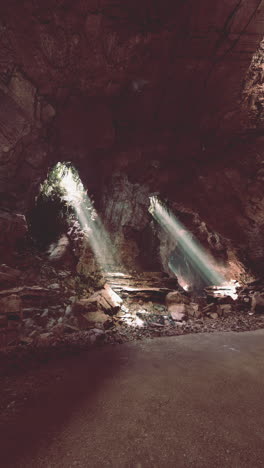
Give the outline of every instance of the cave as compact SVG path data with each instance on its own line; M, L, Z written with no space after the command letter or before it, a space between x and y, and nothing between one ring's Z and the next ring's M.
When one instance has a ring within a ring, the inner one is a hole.
M239 377L232 366L240 368L246 383L246 371L238 357L241 344L249 361L256 354L251 371L259 366L264 325L264 8L262 0L151 0L45 0L11 0L0 5L0 360L4 375L3 390L8 422L13 403L8 387L19 386L21 399L29 372L40 364L49 377L62 357L70 360L72 355L81 355L78 367L86 355L89 369L97 382L94 362L101 362L98 380L111 379L108 372L123 359L129 359L134 350L142 367L138 373L151 372L143 366L149 349L163 370L163 352L170 359L174 342L178 353L173 360L188 390L188 379L176 357L186 358L187 367L204 355L207 345L218 366L216 349L237 353L237 362L226 358L223 378L239 387ZM112 458L101 458L89 447L90 466L140 467L157 466L213 466L215 458L200 444L195 453L194 432L189 428L192 448L187 448L177 431L179 443L187 458L168 449L168 454L163 456L145 442L142 458L132 462L133 454L127 444L129 429L123 442L129 453L118 458L112 443ZM258 449L246 450L245 434L240 446L234 438L230 451L222 433L214 450L219 455L219 466L262 466L264 454L255 427L247 437ZM85 456L59 460L58 447L46 459L40 449L38 457L24 458L22 446L28 447L24 435L9 466L88 466ZM199 394L215 391L219 399L218 388L196 384ZM224 443L226 460L217 448ZM186 398L195 415L194 400ZM82 386L80 377L72 369L72 374ZM6 436L5 452L11 460ZM42 379L35 369L32 378ZM188 345L194 354L188 359ZM264 383L254 374L259 386ZM208 374L217 377L211 367Z

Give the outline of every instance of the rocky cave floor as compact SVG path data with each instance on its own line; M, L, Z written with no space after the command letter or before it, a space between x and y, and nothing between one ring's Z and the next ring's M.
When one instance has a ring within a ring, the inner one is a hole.
M160 272L130 273L112 273L107 275L107 286L95 292L92 287L88 288L70 269L52 266L44 256L26 252L17 257L15 265L9 266L3 264L0 268L0 335L1 339L0 354L0 401L1 423L11 422L32 398L37 400L40 391L44 392L53 371L55 381L67 372L63 360L96 346L109 345L117 345L130 341L196 333L227 332L231 331L240 332L264 328L264 314L251 312L251 294L256 291L263 291L264 285L263 281L259 280L241 287L236 301L229 296L214 297L208 293L201 296L193 295L175 287L175 280ZM61 376L53 366L57 359L61 360Z
M4 265L0 266L0 279L1 283L0 300L1 311L0 316L0 364L3 372L22 366L27 362L37 362L55 354L75 352L95 345L110 344L121 344L128 341L157 337L220 331L233 331L240 332L264 328L264 315L251 311L251 297L253 292L263 290L263 282L259 280L240 288L236 301L229 296L215 297L209 294L194 295L175 288L176 282L165 274L156 272L134 273L109 273L106 279L108 285L96 292L90 288L67 268L51 266L46 260L45 256L28 253L22 253L16 260L16 268Z

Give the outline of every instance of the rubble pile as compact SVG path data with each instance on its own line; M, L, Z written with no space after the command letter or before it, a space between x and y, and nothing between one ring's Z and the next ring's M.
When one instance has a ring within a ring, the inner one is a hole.
M218 287L207 288L202 295L195 295L185 291L179 286L176 279L171 279L165 273L149 272L140 274L134 273L107 273L106 283L96 291L92 289L74 272L51 265L39 258L38 268L32 271L4 265L0 266L0 348L5 348L14 346L51 347L61 344L71 344L81 347L86 347L99 342L106 343L120 343L146 337L175 335L190 333L236 330L240 331L264 327L264 282L259 280L237 288L237 299L233 298Z

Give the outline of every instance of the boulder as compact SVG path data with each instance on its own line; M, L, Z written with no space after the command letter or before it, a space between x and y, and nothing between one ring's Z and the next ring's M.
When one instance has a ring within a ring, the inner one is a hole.
M190 304L190 299L179 291L174 291L168 293L165 299L166 306L168 307L172 304Z
M187 311L188 306L185 304L172 304L168 307L168 311L171 316L173 320L177 321L181 321L185 319L186 318L188 314L188 309Z
M94 312L89 312L85 314L79 314L77 318L78 318L78 326L82 329L90 329L95 327L95 324L100 324L104 325L108 320L109 318L104 312L100 311L96 311Z
M195 311L194 309L190 304L190 299L179 291L173 291L169 293L168 293L165 299L165 301L167 308L168 312L171 316L173 320L177 321L181 321L189 316L194 316Z
M212 313L216 312L217 306L217 304L213 302L213 303L208 304L208 305L203 308L202 313L205 315L210 315Z
M95 312L99 309L103 310L109 314L113 314L119 310L123 301L110 287L109 285L105 285L105 287L88 298L86 299L82 299L78 301L73 304L73 313L84 312Z
M72 313L72 305L67 305L66 309L65 310L65 315L66 317L70 317Z
M86 313L95 312L98 310L97 302L95 301L90 301L90 299L81 299L81 300L74 302L71 308L73 314L77 315Z
M217 308L217 312L219 316L223 316L225 317L229 315L232 311L232 305L230 304L220 304Z
M188 316L190 316L196 318L200 318L202 315L201 311L199 309L199 304L195 303L190 303L189 307L188 305L187 308Z
M55 339L52 334L53 333L47 332L46 333L42 333L36 337L36 341L37 345L41 347L42 346L48 346L52 344L55 340Z
M0 299L0 312L1 314L5 314L8 316L12 315L16 315L20 316L21 314L21 304L22 302L20 297L16 294L11 294L10 296L4 297Z
M256 313L264 313L264 292L258 291L253 293L252 298L251 308L251 312Z
M215 312L210 314L210 318L215 319L219 318L218 317L218 314Z

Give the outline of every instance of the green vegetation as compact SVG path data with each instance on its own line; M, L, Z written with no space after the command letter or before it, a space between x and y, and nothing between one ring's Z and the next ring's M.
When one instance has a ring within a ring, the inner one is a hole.
M75 208L84 202L87 206L88 201L86 195L86 191L79 177L77 170L73 167L71 163L64 163L58 162L49 173L47 178L40 187L40 196L43 200L56 201L60 201L64 209L71 213L74 206ZM93 207L91 206L87 208L92 211Z
M58 162L49 172L47 177L41 185L35 204L28 216L31 233L32 237L40 247L46 248L46 246L58 239L61 234L67 231L74 221L79 221L76 215L76 211L79 206L85 207L85 212L92 217L94 212L93 203L86 195L86 191L80 179L77 171L71 163L67 162Z

